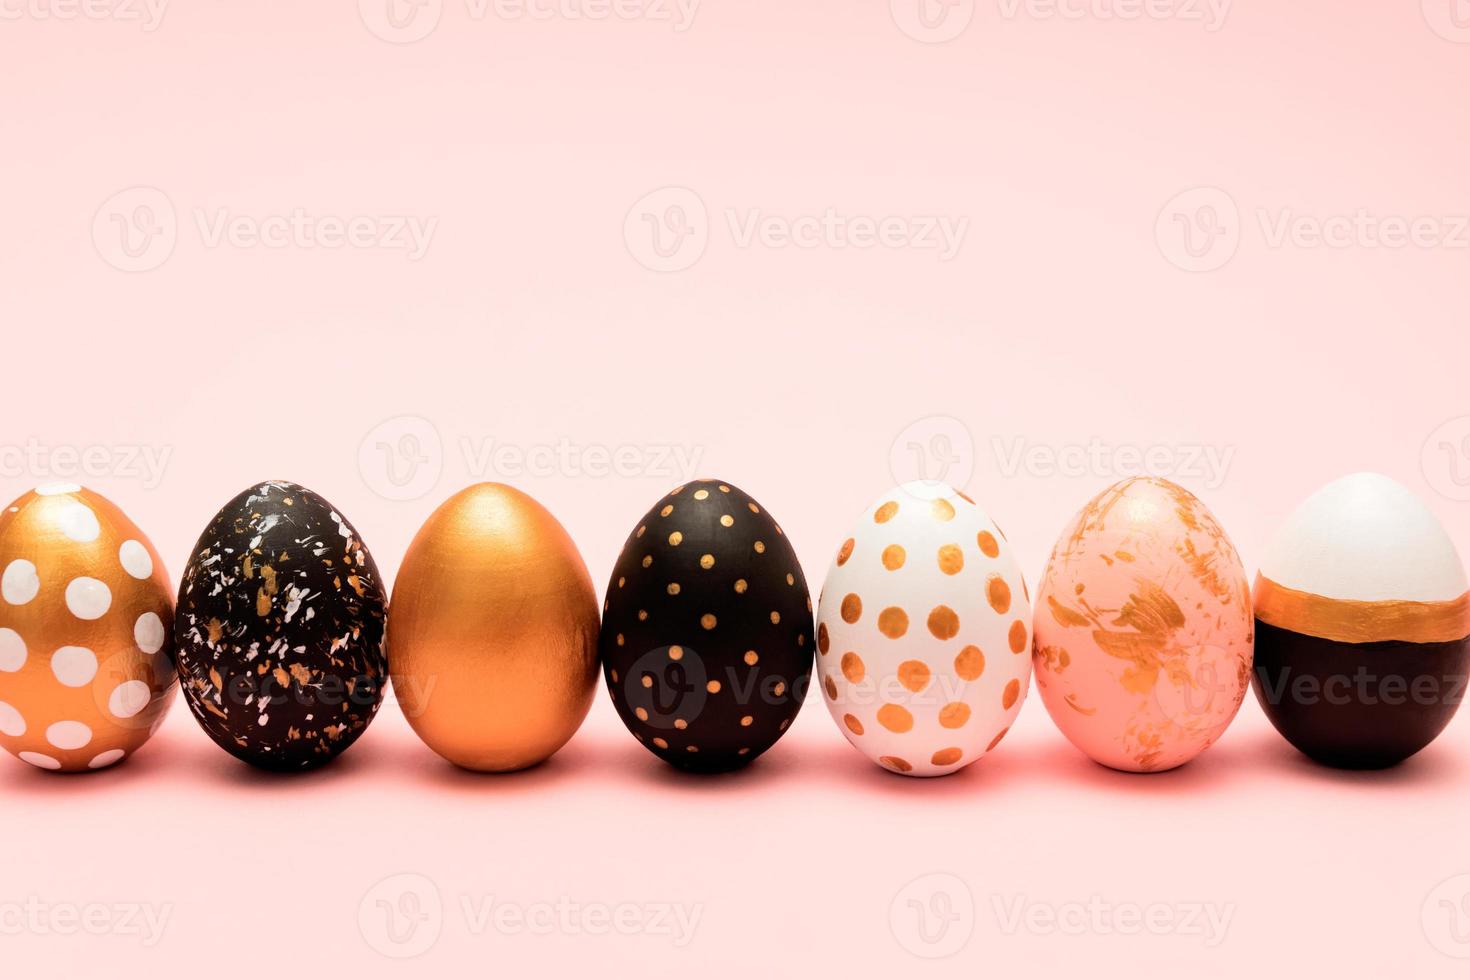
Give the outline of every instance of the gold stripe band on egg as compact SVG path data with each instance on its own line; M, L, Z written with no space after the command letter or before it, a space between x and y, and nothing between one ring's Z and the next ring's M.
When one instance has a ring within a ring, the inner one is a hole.
M1414 643L1452 642L1470 636L1470 591L1453 600L1434 602L1399 600L1371 601L1336 599L1291 589L1258 574L1254 590L1255 615L1260 620L1278 628L1344 643L1365 643L1387 641Z

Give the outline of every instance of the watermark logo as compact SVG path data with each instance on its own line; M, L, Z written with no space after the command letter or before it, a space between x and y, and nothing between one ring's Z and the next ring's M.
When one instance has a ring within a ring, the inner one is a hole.
M946 486L961 490L973 479L975 464L975 444L969 429L961 420L948 416L935 415L920 419L905 427L891 443L889 455L890 472L897 485L920 484L931 488L935 496L947 494Z
M402 253L413 263L426 256L438 227L439 218L397 214L343 216L313 213L300 206L277 214L242 214L225 207L187 209L184 223L169 196L155 187L137 186L122 191L106 200L93 217L92 237L99 256L111 266L125 272L143 272L157 269L172 257L183 231L190 230L204 249L376 250Z
M437 943L443 930L444 916L442 900L436 884L423 875L407 873L386 878L376 884L363 897L358 908L358 927L365 941L376 952L393 959L407 959L423 955Z
M900 946L912 955L926 959L938 959L951 956L961 951L972 937L976 922L974 899L968 884L957 876L945 873L932 873L917 878L905 885L892 899L889 910L889 923L892 934Z
M1437 951L1448 957L1459 959L1470 959L1470 874L1461 874L1443 881L1427 895L1421 909L1421 921L1426 938Z
M441 20L443 11L443 0L358 0L359 14L363 23L372 34L380 39L392 44L410 44L424 39L434 32Z
M1421 468L1426 480L1435 491L1448 499L1461 502L1470 501L1470 416L1462 416L1445 421L1428 436L1421 450Z
M359 471L366 485L379 496L391 501L406 501L420 499L437 487L444 465L443 444L438 431L432 422L421 417L405 415L386 420L366 435L359 446L358 459Z
M123 272L143 272L158 268L171 256L177 243L178 233L177 214L169 197L159 189L146 186L135 186L119 192L103 203L94 216L92 227L92 235L95 248L104 261Z
M890 0L890 13L895 24L903 33L912 39L926 44L939 44L954 40L968 29L974 18L976 7L976 0Z
M67 22L81 20L96 22L108 21L127 24L138 24L145 33L152 33L160 27L170 0L0 0L0 21L18 21L23 20Z
M1185 191L1172 198L1159 213L1155 226L1155 238L1160 251L1168 261L1180 269L1191 272L1208 272L1221 268L1234 257L1241 241L1241 227L1239 211L1235 201L1227 192L1215 187L1201 187Z
M684 187L665 187L650 193L638 201L627 213L624 224L624 238L629 251L637 262L652 271L664 273L685 271L695 265L704 254L710 238L709 214L703 200L696 192Z
M623 680L625 703L632 705L640 720L655 728L665 730L684 729L698 718L706 705L711 686L703 660L696 651L687 647L672 646L653 649L639 657L629 669Z
M1424 17L1431 30L1443 39L1456 43L1470 43L1470 0L1420 0Z

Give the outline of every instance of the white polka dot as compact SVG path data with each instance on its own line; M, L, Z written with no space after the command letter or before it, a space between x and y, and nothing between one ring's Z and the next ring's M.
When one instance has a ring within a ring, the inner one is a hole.
M78 492L82 489L79 485L73 483L59 482L41 485L35 489L35 493L39 496L52 496Z
M11 562L0 577L0 597L12 605L24 605L33 599L39 591L40 583L35 565L27 560L19 559Z
M135 641L143 652L149 654L157 653L164 646L165 634L163 624L159 616L151 611L141 615L135 623L134 630Z
M51 660L51 668L58 681L65 686L75 688L84 686L91 682L97 673L98 663L96 655L88 648L77 646L68 646L60 648L53 653Z
M119 552L119 559L126 572L135 579L147 579L153 574L153 564L151 556L145 546L137 540L128 540L123 543Z
M25 734L27 727L25 720L16 708L5 702L0 702L0 732L7 736L19 737Z
M131 718L140 712L149 704L151 693L149 686L141 680L131 680L123 683L113 690L108 703L109 711L118 718Z
M114 749L100 753L88 762L88 768L93 769L101 769L112 765L121 760L125 755L124 750L118 749Z
M85 620L95 620L105 615L111 604L111 593L107 585L99 580L88 577L77 577L66 586L65 595L67 607L77 618Z
M68 720L57 722L48 727L46 731L46 740L53 746L59 749L68 750L80 749L88 744L92 738L92 730L86 725L80 722Z
M28 651L23 639L20 635L10 628L0 628L0 672L15 672L20 670L26 662Z
M69 539L81 543L88 543L96 540L100 533L100 525L94 512L83 503L74 501L62 506L57 516L57 522L62 531Z
M57 770L61 769L61 763L50 756L40 753L26 751L18 753L18 757L23 761L35 767L50 770Z

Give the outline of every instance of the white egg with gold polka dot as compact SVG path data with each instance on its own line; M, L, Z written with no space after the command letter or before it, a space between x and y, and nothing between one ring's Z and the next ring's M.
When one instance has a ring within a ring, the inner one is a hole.
M147 741L166 713L178 681L172 655L173 592L166 571L150 541L120 509L97 493L69 484L54 484L25 494L0 513L0 745L31 766L50 771L85 772L109 767L130 756Z
M868 507L839 549L827 576L819 604L817 666L826 703L840 730L854 746L887 771L913 776L950 774L980 759L999 744L1021 709L1030 681L1030 601L1025 582L1004 534L973 500L943 483L915 482L891 490Z

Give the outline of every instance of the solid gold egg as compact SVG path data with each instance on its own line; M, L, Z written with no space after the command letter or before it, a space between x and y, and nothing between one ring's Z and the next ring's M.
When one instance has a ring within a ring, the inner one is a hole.
M413 729L434 751L458 766L477 771L506 772L530 767L550 757L572 737L589 711L597 676L599 616L592 581L576 546L560 523L532 497L506 485L483 483L460 492L436 510L416 535L402 563L390 602L388 641L390 671L397 699Z
M172 638L173 603L170 579L150 541L122 511L101 495L74 485L56 484L25 494L0 514L0 745L31 765L55 771L82 772L114 766L144 744L164 718L176 685Z

